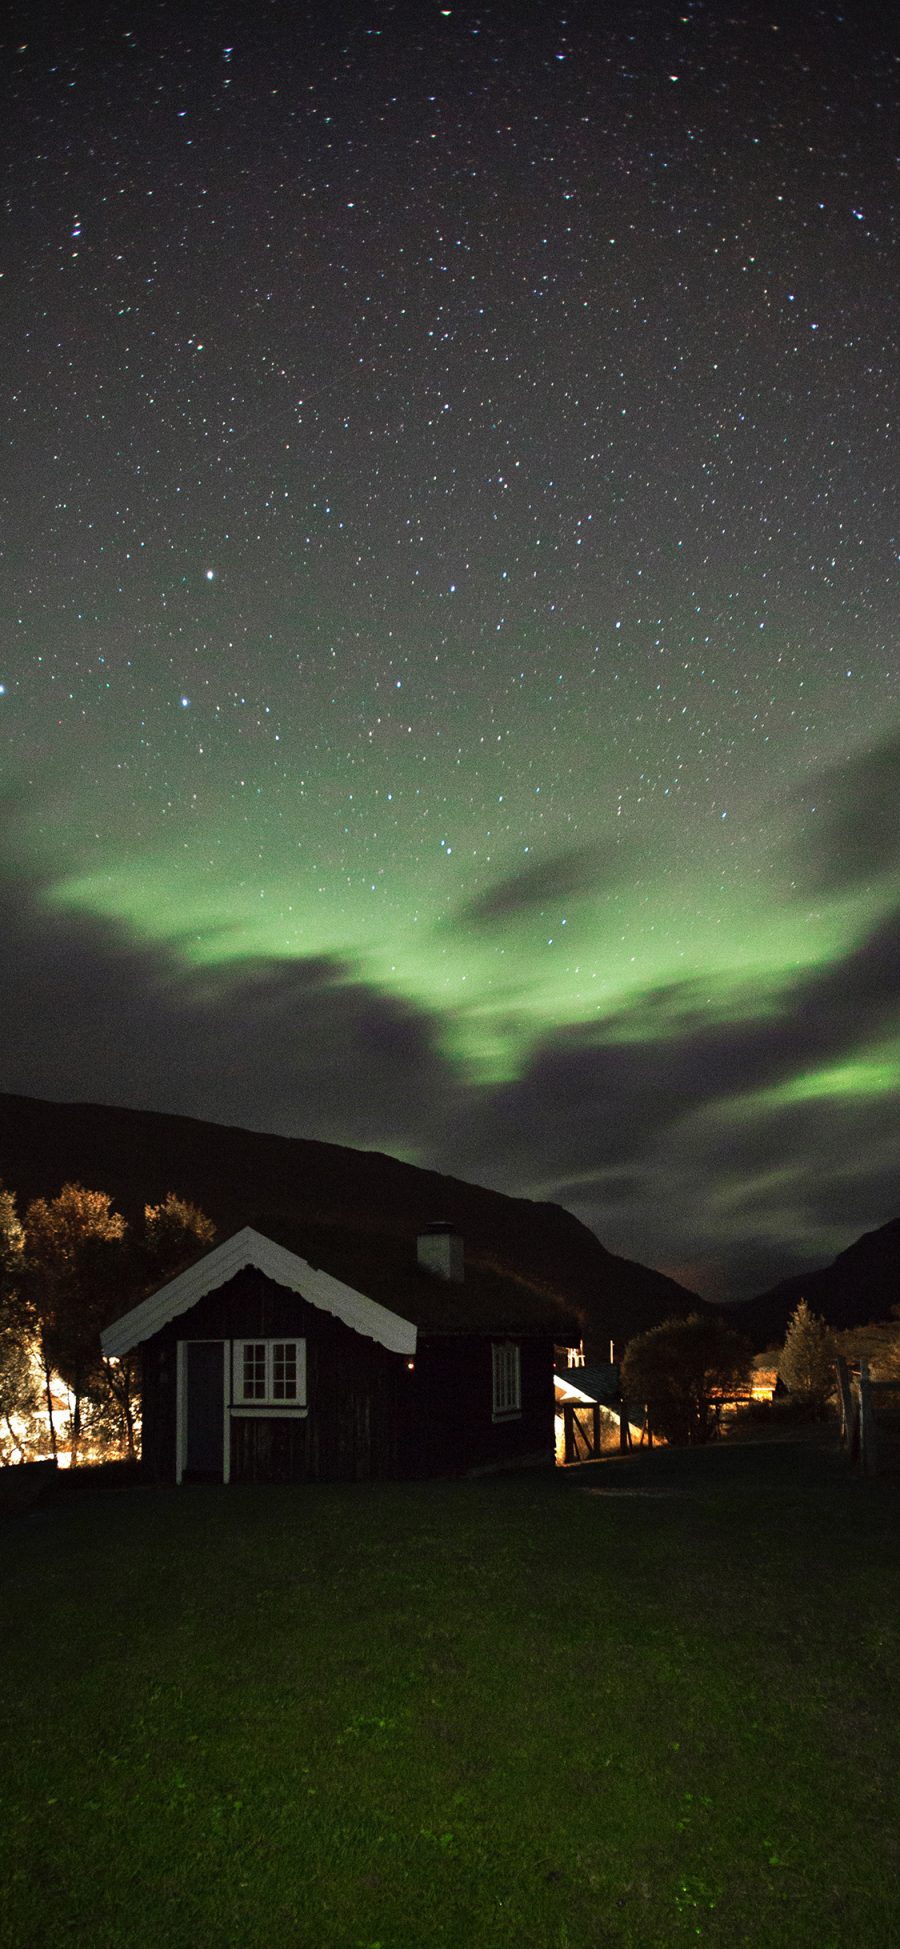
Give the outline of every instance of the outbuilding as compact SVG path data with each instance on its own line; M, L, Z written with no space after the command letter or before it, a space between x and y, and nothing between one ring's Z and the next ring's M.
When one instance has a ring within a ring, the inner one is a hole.
M553 1354L568 1325L576 1339L581 1329L556 1299L492 1267L465 1268L462 1239L448 1225L434 1225L419 1236L417 1251L373 1236L357 1249L354 1264L368 1263L368 1277L351 1283L266 1232L245 1226L105 1330L100 1343L107 1358L140 1348L142 1379L142 1465L148 1479L160 1481L327 1481L444 1474L554 1454Z

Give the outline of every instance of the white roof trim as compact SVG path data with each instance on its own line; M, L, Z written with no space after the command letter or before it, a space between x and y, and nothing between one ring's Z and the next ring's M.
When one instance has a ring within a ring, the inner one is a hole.
M101 1334L101 1351L108 1357L120 1356L156 1333L164 1325L191 1309L201 1298L223 1285L245 1266L252 1265L275 1282L302 1295L308 1302L340 1319L347 1326L395 1352L409 1356L416 1352L417 1327L250 1227L244 1227L122 1317L111 1323Z

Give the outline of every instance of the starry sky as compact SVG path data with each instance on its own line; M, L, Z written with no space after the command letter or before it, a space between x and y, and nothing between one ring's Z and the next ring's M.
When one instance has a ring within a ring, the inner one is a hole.
M3 47L6 224L2 269L0 1087L130 1104L374 1148L572 1209L612 1248L661 1267L712 1297L737 1296L824 1259L900 1210L900 657L897 650L897 49L881 9L699 4L344 5L148 0L140 7L21 8Z

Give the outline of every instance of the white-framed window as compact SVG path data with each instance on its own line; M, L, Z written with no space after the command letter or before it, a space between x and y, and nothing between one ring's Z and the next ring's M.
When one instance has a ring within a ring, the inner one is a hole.
M306 1354L305 1341L301 1339L245 1339L235 1341L233 1363L234 1401L236 1406L292 1409L306 1406Z
M493 1416L495 1420L521 1415L521 1349L517 1343L505 1342L492 1344Z

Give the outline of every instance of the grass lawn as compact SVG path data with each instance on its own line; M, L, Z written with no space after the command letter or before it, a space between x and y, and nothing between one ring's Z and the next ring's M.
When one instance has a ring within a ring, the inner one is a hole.
M601 1949L667 1949L688 1943L782 1949L883 1949L900 1938L898 1893L900 1594L896 1482L863 1482L820 1438L633 1456L566 1473L547 1471L448 1484L63 1492L2 1523L3 1761L0 1796L0 1943L11 1946L90 1944L92 1949L206 1949L206 1945L333 1949Z

